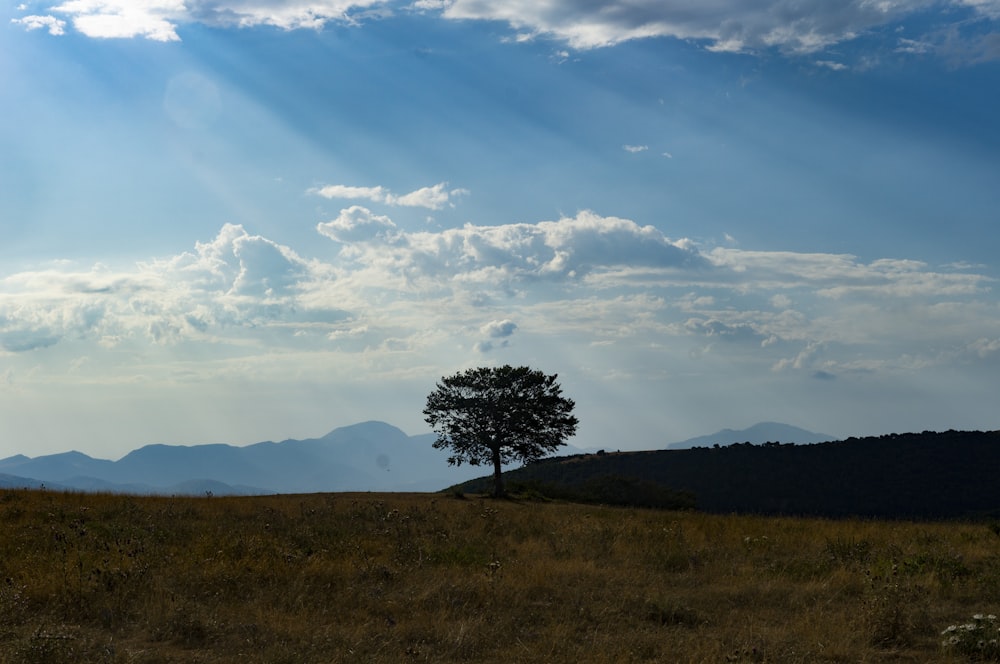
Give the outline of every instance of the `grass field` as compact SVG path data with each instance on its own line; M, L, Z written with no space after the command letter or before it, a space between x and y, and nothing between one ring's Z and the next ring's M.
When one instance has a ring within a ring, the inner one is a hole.
M1000 608L1000 529L992 525L809 520L609 508L561 503L504 501L425 494L337 494L235 498L174 498L0 491L0 661L7 662L506 662L964 662L982 639L979 657L999 659L986 638L966 627L941 635L951 625L990 623ZM941 645L950 636L960 645Z

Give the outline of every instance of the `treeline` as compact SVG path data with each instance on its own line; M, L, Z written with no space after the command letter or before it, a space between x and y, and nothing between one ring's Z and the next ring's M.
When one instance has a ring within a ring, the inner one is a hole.
M768 443L759 446L747 443L680 450L604 453L546 459L506 473L508 485L528 487L551 497L581 495L585 502L602 502L593 488L608 485L618 492L608 503L660 506L642 496L657 495L650 487L657 487L665 503L692 498L696 508L707 512L929 519L950 518L1000 518L1000 432L953 431L894 434L807 445ZM458 490L476 492L488 490L481 479L457 486Z

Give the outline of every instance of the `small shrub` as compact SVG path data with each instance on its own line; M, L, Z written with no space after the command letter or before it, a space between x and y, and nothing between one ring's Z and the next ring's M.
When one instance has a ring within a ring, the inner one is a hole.
M943 637L942 646L945 650L959 654L973 660L986 661L1000 661L1000 629L997 622L997 616L992 614L975 614L969 622L951 625L940 633Z
M877 570L866 570L868 590L865 602L865 617L872 645L881 647L908 644L917 623L921 622L926 600L923 588L913 583L900 573L899 565L893 560L888 568L884 562Z

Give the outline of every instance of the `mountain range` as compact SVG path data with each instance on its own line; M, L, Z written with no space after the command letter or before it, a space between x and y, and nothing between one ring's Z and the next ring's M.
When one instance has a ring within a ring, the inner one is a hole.
M321 438L262 442L246 446L215 444L189 446L157 444L144 446L115 461L97 459L76 451L30 458L21 454L0 460L0 486L123 492L142 494L234 494L303 493L334 491L431 491L484 474L482 469L472 466L449 467L447 463L448 452L432 448L435 434L411 436L384 422L370 421L336 429Z
M135 450L116 461L94 458L77 451L34 457L18 455L0 460L0 487L19 487L148 494L243 495L356 491L434 491L489 474L489 468L464 465L455 468L447 465L448 451L433 449L434 433L411 436L388 423L371 421L335 429L319 439L268 441L245 446L214 444L189 446L160 444L148 445ZM758 443L779 439L788 442L817 442L831 438L779 423L762 423L740 431L729 430L668 445L675 448L748 441ZM571 445L559 449L558 455L577 455L583 451Z

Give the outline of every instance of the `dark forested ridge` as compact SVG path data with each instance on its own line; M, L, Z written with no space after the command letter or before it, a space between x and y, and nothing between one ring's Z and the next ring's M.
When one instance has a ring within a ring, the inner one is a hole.
M771 443L756 446L748 443L678 450L606 453L546 459L507 473L511 485L561 488L580 487L605 478L655 484L669 490L693 494L698 509L711 512L926 519L992 517L1000 516L1000 431L978 432L949 431L886 435L807 445ZM459 486L464 491L481 491L477 480Z

